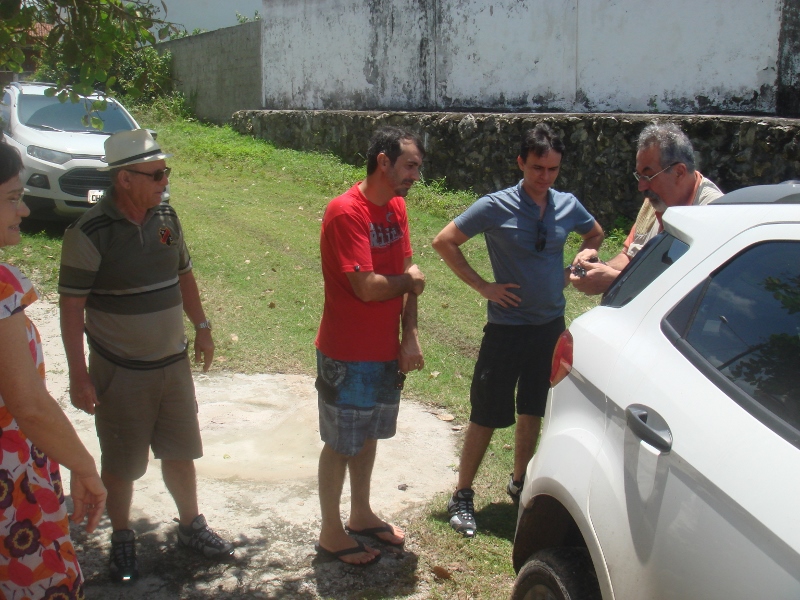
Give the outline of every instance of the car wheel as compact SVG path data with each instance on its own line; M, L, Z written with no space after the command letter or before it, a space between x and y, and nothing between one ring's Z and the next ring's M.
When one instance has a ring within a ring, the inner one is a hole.
M512 600L600 600L601 596L595 571L587 549L575 547L556 547L542 550L530 557L519 572L512 591Z

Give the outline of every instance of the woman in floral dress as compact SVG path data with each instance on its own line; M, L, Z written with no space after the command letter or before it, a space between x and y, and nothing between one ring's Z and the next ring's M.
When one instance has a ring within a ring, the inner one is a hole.
M104 510L106 493L93 460L55 400L48 393L44 384L44 365L40 339L36 328L27 318L23 310L38 298L30 281L13 266L0 262L0 451L2 458L0 465L0 598L8 600L39 599L83 599L83 579L71 539L58 463L62 463L71 470L71 494L74 506L73 521L80 522L88 516L87 531L94 531ZM22 200L23 186L19 176L23 165L16 150L0 142L0 247L18 244L20 240L19 223L30 212Z

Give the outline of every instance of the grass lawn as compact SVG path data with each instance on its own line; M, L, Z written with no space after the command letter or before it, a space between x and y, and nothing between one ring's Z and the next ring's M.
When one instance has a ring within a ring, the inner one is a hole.
M323 290L318 247L319 226L326 202L363 177L363 170L351 167L330 156L277 149L265 142L242 137L229 129L173 120L153 121L143 114L139 122L158 131L160 144L170 152L172 202L182 219L208 317L213 321L217 351L215 368L250 373L315 373L313 342L322 310ZM476 198L472 194L446 192L437 182L415 187L407 200L415 259L427 277L427 286L419 305L419 328L426 359L426 371L409 375L405 395L454 414L456 426L467 424L470 381L485 318L485 300L458 279L431 248L430 241L445 224ZM446 495L436 498L413 526L412 534L426 550L419 568L444 567L454 571L453 579L435 584L438 597L507 597L514 577L510 557L517 513L503 491L512 467L513 428L496 432L475 485L479 536L467 541L450 531L445 510ZM0 258L19 265L44 293L55 295L61 238L58 226L25 234L21 245L1 252ZM462 247L470 263L489 280L490 268L483 240L475 237ZM596 300L571 290L567 290L567 322L596 304ZM606 259L618 252L620 239L618 233L600 255ZM579 242L574 237L566 253L571 260Z

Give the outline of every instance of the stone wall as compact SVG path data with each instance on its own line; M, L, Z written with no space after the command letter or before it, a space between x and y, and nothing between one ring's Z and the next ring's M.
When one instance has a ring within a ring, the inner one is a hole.
M198 117L215 122L228 122L236 110L262 108L261 22L257 21L160 43L156 47L161 52L170 51L172 56L171 68L174 88L184 93Z
M363 164L368 139L374 129L382 125L394 125L408 128L422 135L428 153L424 167L424 177L429 180L443 179L451 189L472 189L477 195L515 183L521 177L515 161L522 132L541 122L549 123L564 139L566 147L561 174L555 188L576 194L606 228L619 216L634 218L641 204L641 197L634 179L636 138L644 126L653 120L654 115L608 114L494 114L328 111L239 111L233 115L232 127L240 133L266 139L278 146L308 151L329 152L352 164ZM700 171L713 180L726 192L749 185L775 183L800 177L800 121L790 119L725 116L690 116L660 115L661 120L677 122L693 141Z

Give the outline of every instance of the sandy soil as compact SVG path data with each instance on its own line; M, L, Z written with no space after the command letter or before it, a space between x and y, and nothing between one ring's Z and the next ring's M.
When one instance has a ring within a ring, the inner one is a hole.
M132 516L137 538L142 578L130 588L109 583L107 564L110 528L106 519L93 535L73 527L73 535L87 582L86 591L88 599L257 598L338 598L406 595L425 598L428 574L419 572L413 531L407 531L407 542L403 553L384 546L382 562L363 569L317 559L313 547L320 524L315 472L321 444L318 434L316 394L311 377L292 375L244 375L214 372L209 374L197 374L195 378L205 456L197 462L200 505L211 526L237 545L235 558L221 564L197 557L175 546L175 507L161 480L158 461L152 460L146 475L136 485ZM420 405L403 400L395 439L380 442L372 484L373 507L380 515L402 526L413 512L436 493L454 488L455 434L451 426ZM68 396L67 370L60 339L57 307L41 300L27 311L44 338L48 389L65 410L99 464L99 449L92 417L71 407ZM342 506L345 518L349 500L346 483Z

